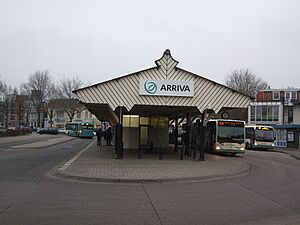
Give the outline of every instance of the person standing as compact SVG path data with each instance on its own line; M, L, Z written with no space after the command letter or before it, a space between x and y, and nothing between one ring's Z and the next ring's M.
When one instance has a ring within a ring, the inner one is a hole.
M109 127L105 132L106 142L107 146L111 146L112 134L111 127Z
M102 128L99 128L96 133L97 139L97 146L101 146L102 132Z

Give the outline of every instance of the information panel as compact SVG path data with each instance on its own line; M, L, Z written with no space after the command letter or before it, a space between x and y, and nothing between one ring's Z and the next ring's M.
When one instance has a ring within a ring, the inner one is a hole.
M194 95L194 82L192 81L184 81L164 80L151 80L141 79L140 82L139 94L142 95L163 96L174 96L193 97Z

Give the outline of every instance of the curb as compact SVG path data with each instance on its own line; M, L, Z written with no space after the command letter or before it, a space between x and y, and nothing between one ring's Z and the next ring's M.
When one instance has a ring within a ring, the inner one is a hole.
M283 151L285 150L272 150L272 152L283 153L284 154L288 154L292 157L298 160L300 160L300 157L293 154L294 153Z
M144 179L137 179L117 178L113 178L91 177L86 177L67 174L63 172L60 172L57 170L61 167L57 167L56 169L50 171L50 175L60 178L65 179L78 181L89 182L111 183L129 183L133 184L146 183L170 183L177 182L198 181L203 181L218 180L228 178L232 178L242 176L247 174L251 172L252 170L251 166L247 164L245 164L244 168L240 171L239 172L234 174L212 175L197 177L188 177L172 178Z

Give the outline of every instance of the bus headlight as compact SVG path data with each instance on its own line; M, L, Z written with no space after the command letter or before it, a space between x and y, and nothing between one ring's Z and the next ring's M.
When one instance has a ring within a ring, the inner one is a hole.
M244 151L245 150L242 146L240 149L240 150Z
M255 141L254 145L257 146L257 142Z
M221 146L218 144L215 145L215 150L221 150Z
M82 132L82 130L80 130L79 133L80 135Z

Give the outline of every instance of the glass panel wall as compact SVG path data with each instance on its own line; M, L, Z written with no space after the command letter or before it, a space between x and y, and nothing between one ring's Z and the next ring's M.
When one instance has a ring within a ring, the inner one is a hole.
M140 117L137 115L123 115L123 119L122 123L123 127L139 127L139 125L149 125L152 127L167 128L168 126L168 118L166 117Z
M270 105L251 105L250 108L250 117L251 121L264 122L262 121L277 122L279 121L279 107L278 105L274 106Z

